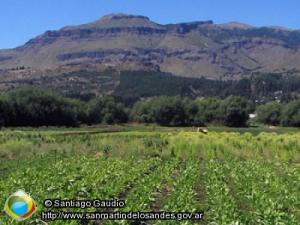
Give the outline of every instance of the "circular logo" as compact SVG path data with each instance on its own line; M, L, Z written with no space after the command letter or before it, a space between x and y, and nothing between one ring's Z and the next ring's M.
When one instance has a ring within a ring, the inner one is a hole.
M28 194L21 190L19 190L13 194L7 199L4 210L5 210L6 214L8 215L14 219L21 221L26 219L30 217L36 210L36 205L34 201Z

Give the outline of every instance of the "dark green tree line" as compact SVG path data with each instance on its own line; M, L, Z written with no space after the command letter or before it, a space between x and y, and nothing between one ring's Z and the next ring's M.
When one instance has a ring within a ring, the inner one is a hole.
M223 100L212 98L191 100L186 98L174 97L156 97L143 101L137 102L134 106L131 112L131 119L134 121L148 123L157 123L161 125L176 126L202 126L211 123L223 124L229 126L246 126L249 112L248 102L243 97L229 97Z
M123 105L114 101L114 99L110 97L97 98L89 102L85 102L75 99L67 98L52 92L36 88L22 88L22 89L4 94L0 95L0 126L77 126L83 123L90 124L106 122L104 123L118 123L127 122L127 114Z
M87 102L76 99L67 98L53 92L37 88L25 88L6 93L0 95L0 127L19 126L78 126L81 124L97 124L104 123L108 124L132 122L149 123L154 123L165 126L203 126L211 124L239 127L247 126L249 113L257 111L257 121L263 124L290 126L300 127L300 101L296 100L286 103L271 102L258 106L255 111L254 105L243 97L234 96L230 96L224 99L212 98L201 98L195 99L169 96L165 96L146 98L137 102L130 108L125 108L123 104L111 96L105 96L97 97L92 100Z
M276 102L270 102L265 104L258 107L257 110L258 121L264 124L273 125L278 125L294 127L300 127L300 100L296 100L289 102L290 103L283 104Z

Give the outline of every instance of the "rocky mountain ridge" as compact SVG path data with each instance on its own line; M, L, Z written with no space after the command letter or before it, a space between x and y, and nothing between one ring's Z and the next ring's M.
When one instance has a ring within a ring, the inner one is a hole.
M119 71L132 70L161 71L184 77L206 77L212 79L237 79L256 72L269 73L287 73L300 74L300 31L284 29L276 27L254 27L236 22L224 24L215 24L211 21L206 21L161 25L152 21L147 17L122 14L111 14L91 23L75 26L68 26L56 31L48 31L41 35L30 40L22 46L12 49L0 51L0 68L2 76L9 74L14 77L32 76L37 73L44 74L61 71L65 72L69 70L80 69L102 70L111 69Z

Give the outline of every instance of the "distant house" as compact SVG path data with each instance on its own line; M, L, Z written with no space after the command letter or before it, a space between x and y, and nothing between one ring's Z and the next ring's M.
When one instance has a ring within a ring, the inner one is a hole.
M257 114L255 113L251 114L249 114L249 118L252 119L257 117Z

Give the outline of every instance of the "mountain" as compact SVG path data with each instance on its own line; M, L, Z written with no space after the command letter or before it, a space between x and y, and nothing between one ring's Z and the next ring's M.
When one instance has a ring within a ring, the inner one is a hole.
M261 102L269 100L285 101L300 97L300 30L292 30L276 26L268 27L255 27L238 22L231 22L223 24L215 24L211 21L205 21L162 25L152 21L147 17L122 14L111 14L91 23L75 26L68 26L58 30L48 31L30 40L23 45L13 49L0 50L0 92L6 91L29 85L39 86L60 92L65 95L87 100L99 95L110 94L129 102L140 98L159 95L177 95L195 97L242 95L256 102Z
M111 14L91 23L75 26L68 26L56 31L48 31L41 35L30 40L22 46L12 49L0 51L0 68L2 76L9 74L13 77L34 76L70 71L81 69L89 69L97 71L101 71L108 68L120 71L125 70L139 70L167 72L178 76L191 77L207 77L211 79L223 78L228 79L235 79L256 72L286 72L299 73L300 69L300 31L283 29L276 27L254 27L236 22L232 22L225 24L215 24L211 21L194 22L162 25L154 22L144 16L137 16L122 14Z

